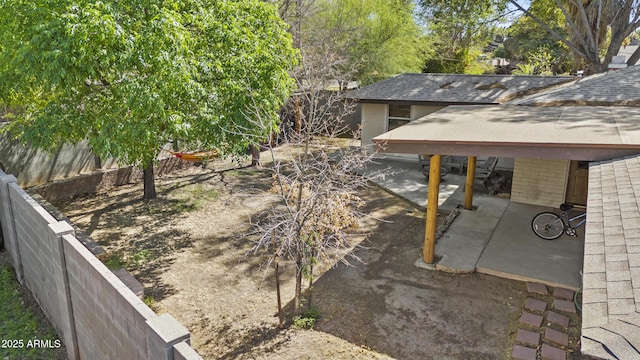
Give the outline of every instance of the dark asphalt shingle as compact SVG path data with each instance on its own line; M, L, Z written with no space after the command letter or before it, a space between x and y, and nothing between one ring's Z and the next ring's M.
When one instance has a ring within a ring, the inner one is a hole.
M523 105L540 106L577 105L619 105L636 106L640 105L640 66L632 66L623 69L589 76L572 83L563 85L551 90L511 102L511 104Z
M539 91L555 85L575 80L575 77L543 76L472 75L462 74L423 74L410 73L399 75L364 87L347 93L346 97L360 100L385 102L394 101L447 103L498 104L519 96Z

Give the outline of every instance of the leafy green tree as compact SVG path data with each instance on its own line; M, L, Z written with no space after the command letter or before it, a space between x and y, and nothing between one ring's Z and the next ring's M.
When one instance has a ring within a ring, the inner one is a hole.
M245 154L248 145L262 141L278 124L277 112L290 92L293 82L288 73L298 59L286 26L279 18L274 5L259 0L137 0L127 1L53 0L42 2L22 0L0 0L0 101L20 108L8 129L13 136L49 151L64 142L75 143L86 138L97 155L116 158L123 163L141 166L145 171L145 198L155 198L153 164L163 144L177 139L186 147L214 148L223 154ZM247 114L260 112L260 125L248 118Z
M536 75L535 70L535 66L531 64L526 63L522 63L517 65L517 66L518 67L511 72L515 75Z
M518 62L522 61L527 62L536 54L541 52L546 52L550 54L552 58L552 67L551 69L553 73L562 73L568 71L571 65L571 57L568 47L556 38L537 22L530 17L524 16L519 16L510 26L507 33L508 35L504 43L504 46L510 60ZM568 35L565 29L565 19L561 10L555 6L554 0L533 0L530 5L529 11L537 17L542 20L556 32L564 36Z
M471 70L475 61L480 49L493 37L494 29L500 19L505 7L505 1L500 0L482 1L450 0L420 0L420 13L426 25L427 35L425 39L428 42L424 72L453 73L478 72Z
M286 7L290 13L284 16L292 26L294 38L299 37L297 44L305 58L305 53L318 53L318 48L337 59L335 66L341 73L351 75L353 80L359 80L361 84L368 84L402 72L415 72L420 71L422 61L417 48L420 30L413 17L413 3L402 0L302 0Z
M619 51L624 40L640 27L640 0L554 0L555 7L561 11L565 19L566 25L566 35L560 32L542 18L537 16L535 12L523 2L516 0L508 0L511 4L528 16L565 45L572 51L575 57L584 61L589 73L606 71L610 61ZM640 57L640 50L629 59ZM546 5L550 9L552 4ZM630 60L627 64L632 64Z
M527 61L518 64L517 69L513 70L513 74L518 75L542 75L549 76L554 75L555 60L548 48L543 46L539 48L528 56Z

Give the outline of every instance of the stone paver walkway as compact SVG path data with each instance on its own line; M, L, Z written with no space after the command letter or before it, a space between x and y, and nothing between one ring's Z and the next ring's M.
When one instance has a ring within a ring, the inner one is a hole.
M580 337L580 317L573 302L575 293L571 290L559 288L549 288L545 285L538 283L527 283L527 296L521 313L519 317L512 354L512 359L527 360L566 360L572 348L575 349Z

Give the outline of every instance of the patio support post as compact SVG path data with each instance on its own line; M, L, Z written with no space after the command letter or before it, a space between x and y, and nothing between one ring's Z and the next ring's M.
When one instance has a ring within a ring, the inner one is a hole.
M430 167L428 185L428 193L426 219L425 242L423 252L423 261L428 264L434 264L436 237L437 219L440 177L441 173L440 169L441 165L441 155L433 155L430 159Z
M468 162L466 178L465 189L465 196L464 209L468 210L472 210L473 202L473 191L475 178L476 160L477 160L476 156L468 156Z

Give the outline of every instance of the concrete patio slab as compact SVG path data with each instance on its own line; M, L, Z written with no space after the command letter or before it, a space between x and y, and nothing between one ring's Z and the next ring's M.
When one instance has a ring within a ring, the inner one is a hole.
M390 173L383 178L376 181L377 185L394 194L410 201L426 211L428 183L421 171L417 155L414 160L409 156L380 155L373 163L368 165L364 173L369 173L379 171L384 171ZM462 176L449 174L442 179L439 189L439 200L438 202L440 210L450 212L460 204L464 202L464 195L463 191L466 177Z
M552 286L578 290L582 284L580 272L583 268L584 236L584 227L580 229L576 238L564 235L558 239L550 241L538 238L531 229L530 221L538 212L554 210L546 207L512 202L508 199L489 196L478 190L474 194L474 210L463 210L436 244L436 257L441 259L435 264L423 264L420 259L416 262L420 267L458 273L479 272L524 281L536 282ZM385 169L393 173L378 181L379 186L396 195L404 198L425 210L428 185L420 170L417 157L415 161L408 157L397 157L386 155L368 167L366 171L373 171ZM464 191L465 176L448 174L440 184L439 211L448 212L458 208L464 201Z
M582 284L580 272L583 267L584 237L584 228L579 228L578 237L571 237L564 235L555 240L544 240L536 236L531 229L530 221L538 212L554 210L549 208L533 205L509 202L508 206L494 231L490 240L477 265L478 272L525 281L535 281L556 287L566 287L576 290L580 288Z
M436 264L436 269L449 272L460 273L468 273L476 271L477 264L498 223L509 203L506 199L482 196L474 199L475 210L462 210L453 223L436 244L435 253L442 259Z

